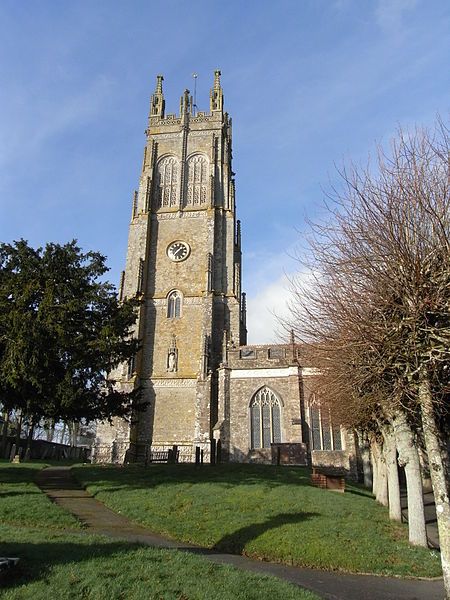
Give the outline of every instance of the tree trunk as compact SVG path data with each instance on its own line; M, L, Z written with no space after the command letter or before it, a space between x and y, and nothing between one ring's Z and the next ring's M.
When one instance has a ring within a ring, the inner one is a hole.
M5 411L3 415L4 421L2 431L2 436L1 449L0 456L6 458L5 453L6 451L8 430L10 415L9 411Z
M31 449L33 437L35 427L35 423L33 419L29 426L27 441L26 452L29 454L31 451Z
M71 446L75 447L77 444L79 429L79 424L75 422L73 422L72 425L72 435Z
M372 454L374 461L374 483L373 492L378 502L384 506L388 506L388 491L386 467L385 459L384 459L382 446L375 439L372 444Z
M414 545L427 547L427 541L422 486L421 469L418 450L416 446L413 432L404 413L399 412L394 415L393 424L399 456L398 461L400 466L404 467L405 471L407 486L408 519L409 535L409 542Z
M422 373L419 388L419 399L421 407L422 424L426 450L428 455L429 464L434 496L435 500L443 576L447 597L450 598L450 508L448 492L448 484L446 476L445 467L441 452L440 433L436 422L432 400L430 383L426 373Z
M386 464L385 451L384 447L381 447L380 452L378 463L378 475L377 494L376 498L378 502L384 506L388 506L388 486L387 471Z
M364 486L369 489L372 488L373 483L371 463L370 450L370 446L369 441L366 434L362 434L359 438L361 442L360 451L363 472L364 482Z
M66 423L64 421L61 434L60 443L63 444L64 444L64 440L66 431L66 427L67 427Z
M51 432L51 422L46 420L44 423L44 429L46 441L49 442L51 441L50 437L51 435L50 430Z
M49 424L49 428L47 432L47 441L52 442L53 442L55 431L55 421L56 420L52 419Z
M400 491L397 460L397 451L394 434L391 427L385 426L382 429L384 441L384 451L388 489L389 516L390 520L401 521L401 512Z
M15 442L16 446L16 453L19 454L20 443L22 426L23 419L23 415L21 411L18 417L16 414L16 438Z
M71 421L67 423L68 437L67 444L70 446L74 445L73 444L73 435L74 423L75 422Z
M372 471L373 474L372 479L372 492L375 497L377 496L377 492L379 479L378 475L379 473L378 465L379 457L379 451L376 440L372 439L371 444L371 449Z

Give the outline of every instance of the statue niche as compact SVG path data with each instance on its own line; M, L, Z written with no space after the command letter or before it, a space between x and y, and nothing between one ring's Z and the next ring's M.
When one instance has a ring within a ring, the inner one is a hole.
M173 373L177 372L178 368L178 350L176 346L176 338L173 334L171 345L168 349L167 358L167 372Z

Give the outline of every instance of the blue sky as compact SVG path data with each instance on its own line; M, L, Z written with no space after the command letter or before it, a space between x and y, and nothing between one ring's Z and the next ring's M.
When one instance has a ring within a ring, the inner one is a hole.
M447 115L450 85L450 3L446 0L195 0L99 1L1 0L0 11L0 241L25 238L34 246L77 238L83 249L96 249L108 256L109 279L117 284L124 262L132 193L138 182L150 96L157 72L165 76L166 111L176 113L183 88L192 88L192 72L198 73L197 102L200 110L208 110L208 96L214 69L221 68L226 108L233 118L234 169L236 173L238 216L242 220L244 259L243 279L249 302L249 338L252 343L274 341L274 311L283 314L287 291L286 277L297 269L291 257L305 230L305 217L318 218L324 191L336 178L334 166L348 160L364 161L376 142L384 142L392 136L397 125L431 124L437 112Z

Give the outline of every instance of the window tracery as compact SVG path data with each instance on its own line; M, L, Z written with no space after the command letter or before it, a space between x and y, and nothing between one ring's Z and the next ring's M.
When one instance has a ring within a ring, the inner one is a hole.
M271 443L281 443L281 405L280 401L273 391L265 386L258 391L253 398L250 404L251 448L270 448Z
M177 290L173 290L175 291L170 292L167 298L167 318L181 318L182 300L182 294Z
M156 201L156 208L166 208L176 206L177 202L178 176L179 171L177 158L171 156L166 156L158 162L157 169Z
M207 159L201 155L194 155L187 160L187 187L185 201L185 205L199 206L207 203L208 164Z
M313 400L310 409L310 422L311 446L313 450L343 450L340 426L333 421L330 411L326 408L322 408Z

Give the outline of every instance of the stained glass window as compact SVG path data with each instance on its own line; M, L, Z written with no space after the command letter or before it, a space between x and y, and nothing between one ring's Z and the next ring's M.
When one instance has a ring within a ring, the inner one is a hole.
M281 443L281 408L279 398L266 386L259 390L252 400L250 405L251 425L251 448L270 448L271 443Z
M329 409L326 407L321 407L317 404L314 404L314 400L310 407L310 420L311 440L312 450L342 450L342 445L341 430L339 425L332 421Z
M332 450L331 442L330 419L328 410L324 409L326 410L321 411L322 431L322 450Z
M342 450L342 443L340 426L333 423L332 426L333 442L333 446L334 450Z
M261 447L261 413L259 405L253 405L250 410L251 410L251 444L252 448L257 448Z
M321 437L320 424L320 413L318 407L312 405L311 410L311 420L312 442L312 448L318 450L322 449Z

